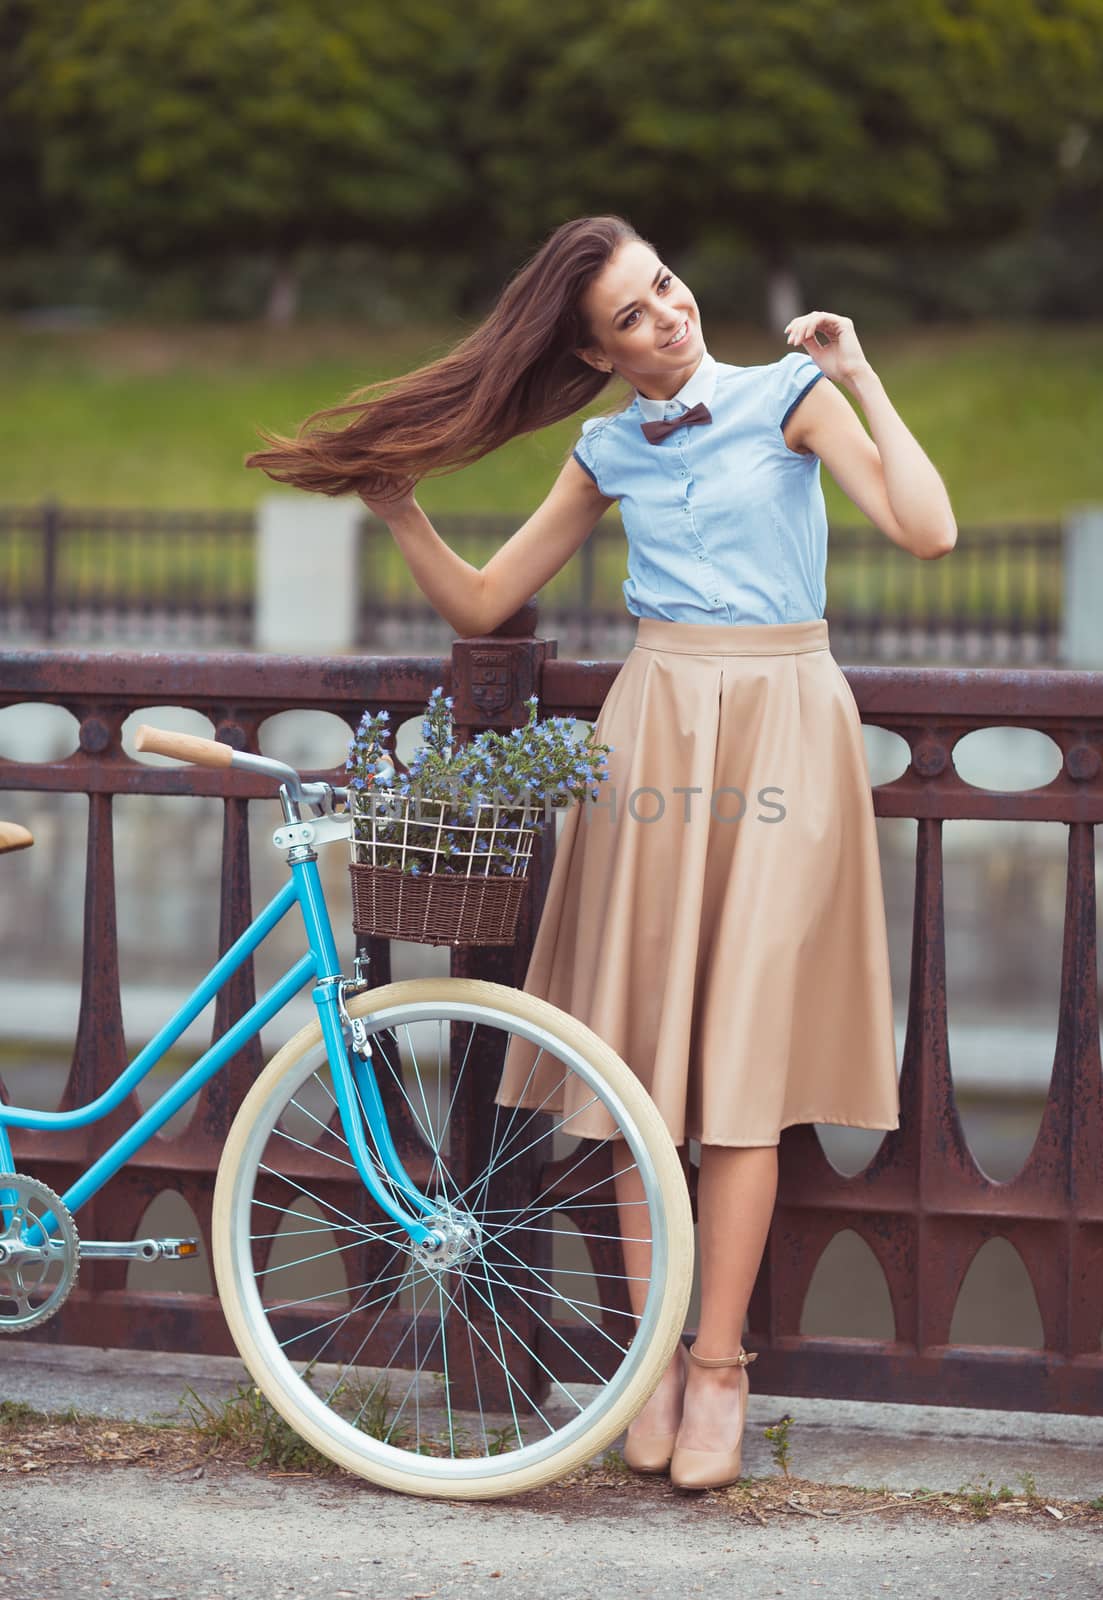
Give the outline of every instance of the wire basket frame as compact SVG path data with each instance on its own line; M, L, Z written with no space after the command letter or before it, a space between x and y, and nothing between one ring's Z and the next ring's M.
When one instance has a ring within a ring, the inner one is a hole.
M458 810L455 800L430 799L418 794L393 796L381 791L353 791L352 798L351 865L354 931L359 934L437 944L512 944L518 917L528 886L527 874L537 829L544 816L542 808L530 803L479 802L472 820L454 820Z

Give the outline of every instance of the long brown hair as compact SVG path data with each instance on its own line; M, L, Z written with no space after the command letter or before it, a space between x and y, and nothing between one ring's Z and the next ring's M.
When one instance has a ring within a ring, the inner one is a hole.
M594 342L581 302L587 288L623 242L643 239L629 223L617 215L575 218L560 225L511 277L485 320L443 357L409 373L355 390L343 404L313 413L300 424L293 440L257 429L270 445L245 457L245 467L258 467L274 480L334 497L361 488L384 497L393 486L396 494L425 477L446 475L483 457L516 436L564 419L593 400L611 379L573 352ZM326 427L328 420L349 415L354 419L338 429Z

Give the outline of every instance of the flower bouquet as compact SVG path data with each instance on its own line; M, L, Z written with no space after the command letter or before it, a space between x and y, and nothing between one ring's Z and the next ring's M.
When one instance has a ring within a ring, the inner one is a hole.
M592 728L581 742L573 737L571 718L555 717L537 722L537 696L528 697L528 723L504 735L489 729L453 750L451 700L439 685L430 694L421 726L423 742L401 775L386 747L391 737L388 712L365 712L350 743L346 765L353 826L351 839L354 928L357 933L437 944L505 944L513 941L536 829L557 811L598 792L596 785L608 777L604 759L613 748L595 741Z

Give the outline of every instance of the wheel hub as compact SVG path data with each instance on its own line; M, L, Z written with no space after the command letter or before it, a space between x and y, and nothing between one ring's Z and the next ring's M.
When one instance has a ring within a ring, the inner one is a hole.
M449 1207L425 1219L426 1225L441 1239L439 1245L423 1244L414 1246L413 1256L421 1265L434 1270L450 1270L461 1266L478 1252L482 1241L482 1227L470 1213Z

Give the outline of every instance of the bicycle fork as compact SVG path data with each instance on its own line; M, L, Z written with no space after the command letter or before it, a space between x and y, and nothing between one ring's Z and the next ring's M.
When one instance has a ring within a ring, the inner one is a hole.
M344 1005L344 994L351 986L341 973L332 928L318 873L316 853L306 845L291 848L288 857L308 940L318 966L313 996L329 1060L340 1121L357 1172L379 1207L408 1232L415 1246L430 1257L445 1247L449 1226L446 1202L428 1199L410 1177L394 1145L375 1070L369 1032L361 1019L350 1019ZM365 1122L376 1154L368 1147ZM434 1219L436 1229L421 1219Z

